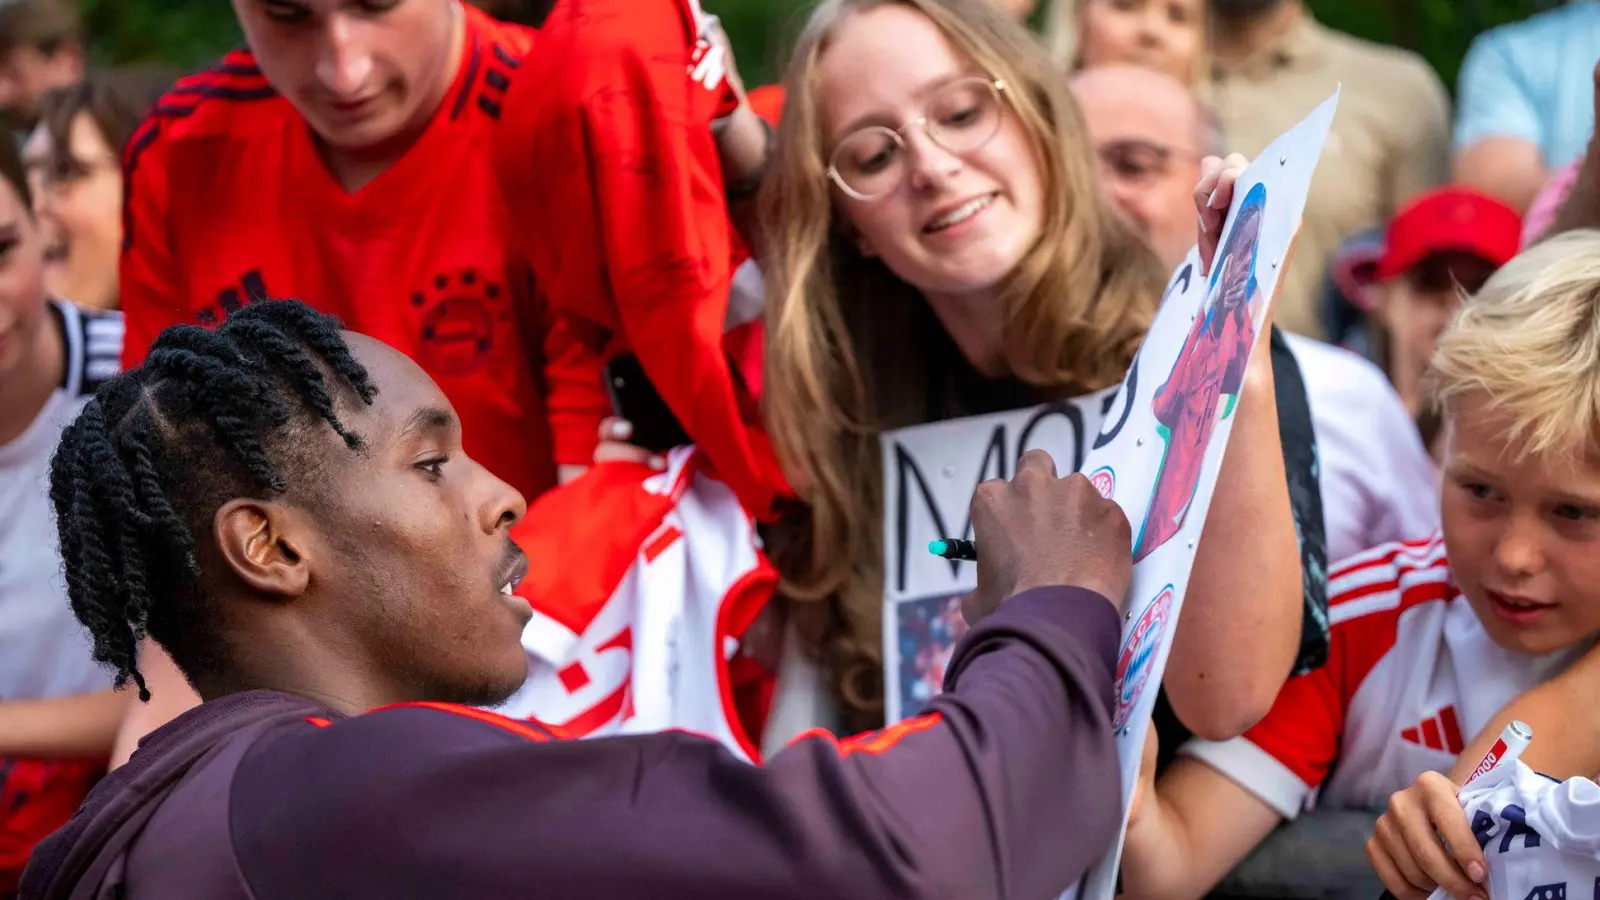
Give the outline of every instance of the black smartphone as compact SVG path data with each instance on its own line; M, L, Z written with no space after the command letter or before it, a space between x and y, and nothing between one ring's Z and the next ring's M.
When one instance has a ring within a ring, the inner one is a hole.
M630 422L634 428L630 443L655 453L663 453L675 447L693 443L686 432L646 375L636 356L626 353L613 359L605 367L604 375L608 392L616 415Z

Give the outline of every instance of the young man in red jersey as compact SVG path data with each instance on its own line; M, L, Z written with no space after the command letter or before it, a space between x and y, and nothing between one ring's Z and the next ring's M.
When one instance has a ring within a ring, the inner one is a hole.
M135 133L126 150L126 219L120 290L127 326L124 363L138 366L157 334L175 323L217 324L253 300L270 296L299 298L414 358L445 392L464 422L469 454L530 497L554 484L542 372L546 326L525 268L508 240L508 216L485 149L502 113L505 95L535 34L452 0L232 0L249 48L228 54L218 65L180 81ZM113 763L124 760L138 738L199 700L158 647L147 643L142 660L154 674L153 703L132 705Z
M594 373L600 361L631 353L688 435L750 512L763 517L788 489L757 421L751 387L735 375L739 317L727 314L732 276L746 255L729 219L747 208L766 158L768 129L749 106L718 24L693 0L560 0L540 28L539 46L510 90L505 123L496 136L497 171L513 209L515 239L549 301L565 356L552 359L549 371L551 423L558 462L567 476L591 462L607 400Z
M127 150L128 195L121 291L128 327L125 362L136 366L161 329L179 323L215 324L253 300L271 295L297 297L412 356L446 391L467 425L470 453L520 490L534 496L555 481L541 383L545 327L524 269L507 239L508 220L485 148L534 32L501 23L456 0L233 0L249 49L231 53L217 66L182 80L136 133Z

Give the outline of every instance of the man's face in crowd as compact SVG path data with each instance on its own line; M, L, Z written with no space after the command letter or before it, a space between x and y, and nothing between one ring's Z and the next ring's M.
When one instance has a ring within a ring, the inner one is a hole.
M1471 254L1451 252L1428 255L1408 272L1378 285L1376 314L1388 341L1387 366L1394 386L1414 416L1420 411L1422 400L1422 381L1438 339L1460 303L1460 292L1475 293L1494 272L1493 263Z
M1202 0L1080 0L1082 35L1079 39L1079 62L1085 69L1102 65L1125 64L1140 65L1156 69L1188 83L1195 77L1197 63L1205 43L1205 17Z
M1594 453L1572 465L1521 453L1523 446L1509 435L1511 421L1478 394L1458 398L1446 412L1446 439L1441 510L1444 539L1453 577L1492 639L1501 647L1528 654L1544 654L1567 647L1600 631L1600 460Z
M232 0L239 22L266 78L303 114L321 139L339 150L354 152L379 148L389 141L421 131L438 107L453 75L457 32L453 25L459 7L449 0Z
M38 104L42 95L52 89L71 85L82 79L84 64L81 51L75 44L61 47L49 54L33 47L22 46L0 55L0 111L13 127L30 127L38 118Z
M1140 67L1121 65L1084 69L1071 81L1098 156L1100 180L1110 199L1142 230L1168 266L1178 265L1198 239L1193 191L1199 179L1201 158L1199 108L1185 87L1169 76Z
M389 696L488 705L503 701L522 685L528 668L519 635L531 612L527 602L509 593L525 572L528 561L510 539L509 530L527 509L520 494L468 457L462 449L460 425L450 403L432 380L411 359L371 338L346 333L346 341L379 390L371 407L358 402L346 387L336 391L336 409L346 428L362 437L365 449L353 453L325 426L319 426L311 473L290 476L290 501L277 506L283 556L301 567L304 580L275 614L298 618L294 628L335 635L351 644L352 655L371 661ZM224 535L241 533L226 524L229 506L219 512ZM294 497L297 476L315 497Z

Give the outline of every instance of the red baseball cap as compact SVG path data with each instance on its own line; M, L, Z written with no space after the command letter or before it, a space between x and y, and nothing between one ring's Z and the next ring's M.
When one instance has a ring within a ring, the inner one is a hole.
M1479 192L1458 186L1450 186L1423 193L1398 212L1387 230L1383 254L1378 263L1376 275L1381 281L1406 273L1428 256L1440 253L1459 252L1478 256L1498 268L1515 256L1521 246L1521 218L1515 211L1500 201Z

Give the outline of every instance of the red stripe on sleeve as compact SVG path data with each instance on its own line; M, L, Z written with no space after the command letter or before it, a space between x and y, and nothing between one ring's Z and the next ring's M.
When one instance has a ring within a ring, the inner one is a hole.
M497 714L469 707L453 704L422 701L390 705L373 710L375 712L392 709L407 708L425 708L476 720L537 742L546 742L556 736L547 726L532 720L516 720Z
M894 747L908 736L928 730L942 722L942 713L932 712L902 721L879 731L869 732L842 740L824 729L814 728L801 733L791 741L791 745L813 738L820 739L834 746L840 757L846 757L858 752L874 755L879 755Z

